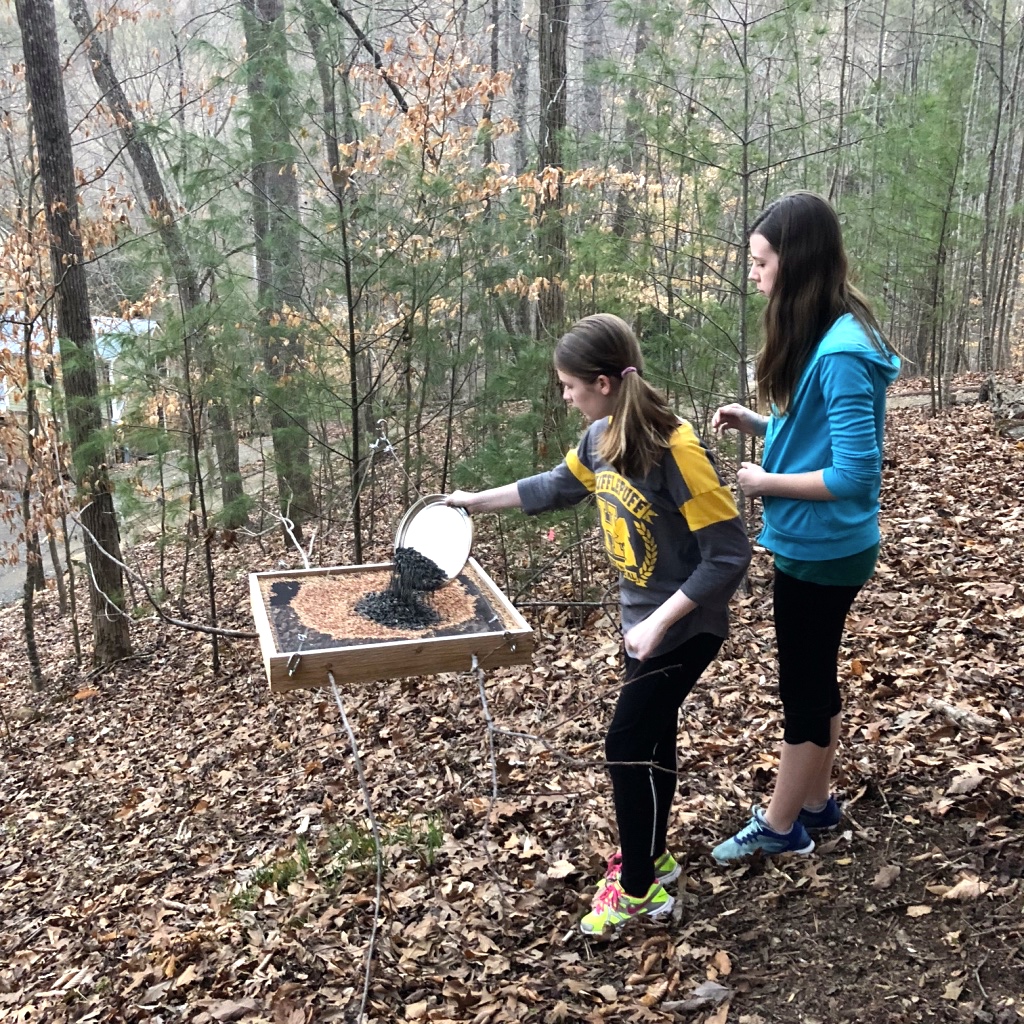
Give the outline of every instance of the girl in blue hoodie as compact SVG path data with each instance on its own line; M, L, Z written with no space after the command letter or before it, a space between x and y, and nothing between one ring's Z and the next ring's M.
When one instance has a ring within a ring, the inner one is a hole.
M784 731L776 786L767 809L755 808L749 824L712 850L718 863L732 863L755 855L808 854L815 846L807 830L835 828L842 814L830 790L830 778L842 720L836 663L847 614L861 586L873 575L879 549L879 511L886 388L898 375L899 363L865 300L848 282L848 268L837 215L826 200L811 192L794 192L772 203L754 222L750 234L751 279L768 300L763 319L764 343L756 364L758 399L771 413L765 417L737 403L718 408L711 425L766 437L762 464L742 463L737 480L745 495L762 497L764 526L758 541L775 555L774 610Z

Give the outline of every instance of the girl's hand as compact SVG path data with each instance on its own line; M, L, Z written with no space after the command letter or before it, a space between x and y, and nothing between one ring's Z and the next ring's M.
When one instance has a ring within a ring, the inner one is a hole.
M464 508L468 511L473 511L473 504L477 496L476 492L472 492L461 490L456 490L445 497L445 504L452 507Z
M734 429L745 434L763 435L765 431L766 419L747 407L738 403L732 403L718 408L712 418L711 425L714 430L719 433L726 429Z
M757 463L743 462L737 473L737 482L744 494L749 497L763 496L766 492L765 488L770 475Z
M629 629L623 636L624 649L630 657L640 661L647 660L662 643L671 626L696 609L697 605L681 590L677 591L659 606L646 618Z
M656 616L652 615L633 626L623 637L624 647L627 655L639 661L646 660L652 655L664 638L667 627L658 622Z

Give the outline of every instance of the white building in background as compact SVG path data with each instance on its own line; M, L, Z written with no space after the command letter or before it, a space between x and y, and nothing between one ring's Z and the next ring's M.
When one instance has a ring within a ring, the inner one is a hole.
M92 317L98 366L100 393L104 395L107 419L111 425L118 425L123 417L125 407L131 395L131 379L129 375L117 373L122 351L128 338L151 338L159 328L155 321L140 318L126 319L111 317Z
M105 426L116 426L121 422L125 407L131 396L131 378L119 370L123 352L129 340L150 338L159 330L156 321L136 318L130 319L95 315L92 319L97 359L98 387L103 406ZM0 318L0 400L0 417L25 415L25 398L18 389L17 378L7 376L6 366L22 358L25 327L14 318ZM37 381L42 383L48 368L39 359L34 368ZM44 343L44 332L38 323L34 329L34 338L41 348ZM54 361L59 376L59 353L55 342Z

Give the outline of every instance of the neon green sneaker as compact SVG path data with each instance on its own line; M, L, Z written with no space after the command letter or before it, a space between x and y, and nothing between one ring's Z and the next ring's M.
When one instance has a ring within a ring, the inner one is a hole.
M591 911L581 919L580 928L584 934L600 936L627 921L640 916L659 917L671 911L675 901L659 882L654 882L644 897L636 898L626 894L618 881L612 881L602 887L594 897Z
M678 878L681 873L681 867L671 854L667 851L654 861L655 881L663 886L667 886ZM603 885L621 880L622 856L620 851L612 855L608 862Z

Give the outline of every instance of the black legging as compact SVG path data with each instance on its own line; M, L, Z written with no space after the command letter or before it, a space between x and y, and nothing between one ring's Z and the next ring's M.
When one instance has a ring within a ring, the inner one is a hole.
M626 656L625 680L604 745L611 778L622 859L621 883L628 895L644 896L654 880L654 858L665 851L668 817L676 786L676 750L678 709L722 645L722 637L701 633L668 653L642 662ZM644 762L639 766L615 762Z
M861 586L823 585L794 578L776 568L774 579L774 615L779 667L779 690L784 712L784 742L791 744L810 742L827 749L831 742L831 719L840 712L842 707L837 674L837 659L847 614Z

